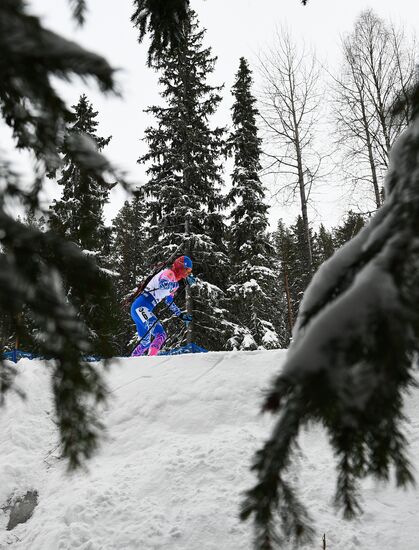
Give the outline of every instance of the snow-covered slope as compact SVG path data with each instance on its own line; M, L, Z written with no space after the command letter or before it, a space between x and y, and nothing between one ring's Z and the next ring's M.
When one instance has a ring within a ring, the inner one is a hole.
M66 476L64 463L56 458L57 437L51 413L52 408L47 366L38 361L19 361L20 385L29 395L25 402L14 395L8 395L7 407L0 410L0 507L12 493L36 489L39 494L39 503L31 519L6 532L7 514L0 512L0 550L251 550L252 524L242 524L237 518L242 492L253 484L254 479L248 468L254 452L269 432L271 420L258 414L263 392L284 358L284 351L256 351L118 360L106 375L111 394L103 419L108 434L98 455L89 463L89 471ZM331 550L419 550L419 495L414 489L406 493L378 486L369 480L364 484L365 512L360 520L348 523L336 515L331 505L335 479L333 458L321 429L316 426L301 437L302 453L295 465L293 474L319 528L315 548L320 548L323 532ZM408 398L406 412L411 421L408 430L414 464L419 467L419 397L417 393Z

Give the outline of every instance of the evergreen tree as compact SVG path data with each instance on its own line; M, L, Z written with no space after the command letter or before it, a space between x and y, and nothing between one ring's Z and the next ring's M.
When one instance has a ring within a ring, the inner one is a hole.
M305 259L305 252L306 248L301 246L305 241L305 234L302 221L302 217L298 216L295 224L288 229L280 219L277 230L274 234L274 239L277 257L279 262L279 277L281 281L284 294L287 313L287 334L286 343L287 345L291 336L294 323L298 313L299 305L309 280L310 276Z
M13 329L8 315L1 311L0 314L0 346L3 351L9 351L15 348L16 343L15 338L13 334ZM0 257L2 254L0 252Z
M312 246L313 254L313 265L315 270L317 270L323 262L333 255L335 248L334 241L332 233L325 228L323 224L320 224L318 231L313 236L313 242Z
M295 296L292 274L293 266L293 238L291 232L280 219L277 228L273 235L273 240L275 247L278 260L279 270L279 276L282 283L282 294L284 305L283 310L285 330L281 331L281 347L287 347L290 341L295 320L295 315L298 310L298 301Z
M270 348L279 347L279 337L275 330L274 324L278 316L278 305L275 300L278 295L278 273L274 271L274 250L267 235L268 219L268 207L265 202L265 192L258 175L260 168L260 148L261 140L258 136L256 121L258 112L255 106L256 101L251 92L252 78L247 61L241 57L237 75L232 91L235 100L232 109L233 130L228 138L228 146L234 157L234 169L232 175L232 188L228 196L228 201L232 208L230 216L229 241L229 257L232 264L231 284L229 291L236 316L241 325L248 329L239 347L235 336L234 345L243 349L261 347Z
M305 243L306 235L302 218L298 216L294 225L287 227L280 219L277 229L273 235L277 257L279 262L279 271L283 295L283 302L286 309L286 345L289 343L294 325L304 293L312 277L307 259ZM310 234L313 264L317 267L333 252L331 245L331 234L321 225L318 234L314 235Z
M302 217L299 215L296 220L296 223L290 227L291 245L288 256L290 279L290 288L292 301L293 315L294 320L297 318L299 307L305 291L310 281L312 275L307 256L306 238L306 232ZM312 247L312 235L310 231L311 245Z
M101 275L107 282L107 295L104 303L98 305L93 295L86 300L85 292L82 300L74 288L67 284L68 296L72 304L76 305L81 317L89 329L95 352L102 355L112 355L112 343L114 338L117 313L109 262L110 246L110 229L104 225L103 207L108 200L109 188L104 181L78 162L74 157L71 150L64 148L64 164L61 177L58 182L63 188L62 197L54 202L50 209L50 227L56 233L76 244L85 255L92 256L101 270ZM112 139L99 137L96 132L98 124L96 118L98 114L85 95L81 95L77 105L73 106L74 118L72 125L68 128L68 139L75 135L90 139L100 152Z
M148 227L145 221L145 205L142 193L136 192L131 200L125 202L123 206L113 221L112 230L112 250L111 254L112 264L118 275L115 285L119 304L121 304L126 296L136 289L139 283L147 274L151 262L148 252ZM134 347L134 337L136 331L127 308L119 307L118 312L119 321L117 331L117 342L120 353L124 354Z
M202 44L205 31L200 30L195 14L190 10L188 21L184 24L182 38L178 47L169 51L161 51L153 65L160 73L159 80L166 103L164 107L154 106L147 110L156 118L157 126L148 128L145 138L149 146L149 152L139 159L139 163L150 163L147 171L149 179L144 188L147 199L147 219L150 224L150 256L156 263L169 257L175 250L188 255L194 260L194 271L199 277L199 283L191 289L187 288L185 305L178 292L177 302L193 315L193 322L188 326L187 340L197 342L209 349L220 349L226 339L222 333L228 328L224 321L226 313L220 307L226 285L227 263L224 241L225 228L222 214L223 198L220 191L221 179L219 158L223 144L223 128L210 129L209 120L221 99L219 94L220 88L209 85L206 80L213 71L216 59L212 57L210 48L204 48Z
M104 227L103 208L108 201L109 188L103 185L103 181L98 181L85 167L81 167L69 151L64 148L64 157L62 174L57 183L63 187L62 199L55 200L50 210L50 226L58 233L75 243L88 253L101 256L103 261L103 243L109 241L109 231ZM94 111L85 94L80 97L78 104L73 106L73 122L68 129L68 135L88 136L100 152L109 142L112 137L104 138L97 136L96 131L98 124L96 120L98 113Z
M319 268L305 294L294 331L294 339L280 372L266 397L263 409L278 415L271 436L256 454L253 466L258 478L254 487L247 493L242 512L242 519L254 514L257 549L272 550L286 539L287 543L307 540L313 532L309 515L288 477L288 467L293 461L300 431L318 421L325 429L337 463L336 505L342 509L346 518L351 518L360 511L360 481L368 476L386 482L392 477L401 488L414 482L412 467L409 459L404 400L408 391L417 386L415 373L419 348L419 256L419 198L418 175L419 121L417 117L392 150L386 184L386 200L369 224Z
M20 326L25 328L20 332L22 333L9 334L8 345L7 347L11 349L17 349L25 351L29 351L35 354L41 354L41 342L39 338L39 329L36 323L32 317L27 306L24 304L21 311L18 315L18 321ZM16 219L29 229L36 230L43 233L47 230L45 218L43 215L37 216L33 210L30 210L22 220L20 216Z
M333 232L333 238L335 250L339 248L358 234L359 231L364 227L365 223L365 219L361 214L349 211L342 225L335 228Z
M39 18L27 11L26 3L21 0L3 0L0 4L0 110L2 122L12 129L16 147L30 151L37 159L37 171L33 178L33 186L23 185L3 154L0 154L0 271L0 308L6 317L11 334L25 335L25 327L18 322L24 306L36 324L42 339L38 341L43 355L52 356L57 360L51 366L52 389L54 394L56 419L60 432L63 456L69 459L69 467L76 467L93 453L97 445L100 423L95 412L95 404L105 398L103 381L92 365L81 360L81 356L88 351L85 328L77 318L62 289L61 276L71 265L74 273L73 285L82 285L95 290L99 299L102 289L95 264L74 246L49 231L44 233L20 222L9 215L7 207L10 197L19 198L27 207L39 209L39 194L43 187L45 170L55 170L59 165L64 123L69 120L69 109L53 85L54 78L67 80L75 76L94 79L104 91L114 90L113 71L105 59L43 27ZM79 160L99 176L111 167L104 157L93 150L85 140L73 139L69 145ZM6 391L13 387L14 371L9 364L0 361L0 404ZM74 0L73 4L82 13L83 0Z
M134 0L134 6L135 10L131 18L131 20L139 31L139 43L143 40L147 31L150 31L151 38L148 55L148 64L151 65L153 57L157 55L167 48L175 48L181 40L182 36L181 29L188 16L189 0Z
M329 231L321 224L318 231L313 236L313 264L316 270L319 268L322 263L332 256L335 251L355 236L365 225L365 218L360 214L349 210L342 224Z

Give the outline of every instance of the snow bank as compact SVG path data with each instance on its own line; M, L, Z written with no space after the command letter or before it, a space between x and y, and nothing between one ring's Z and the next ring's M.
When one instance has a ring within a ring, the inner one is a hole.
M252 528L250 523L241 524L237 517L243 492L255 482L248 469L253 454L270 432L271 420L258 414L263 392L285 358L285 351L268 351L212 353L198 355L132 358L117 361L106 375L111 394L103 419L107 427L107 436L98 455L89 464L89 471L66 476L64 463L57 458L57 436L53 418L47 363L23 360L19 362L20 385L29 395L24 402L15 395L8 395L6 408L0 410L0 507L11 494L33 489L39 492L39 503L30 521L6 532L7 514L0 511L0 550L242 550L251 549ZM388 548L418 549L419 529L419 495L415 490L406 493L368 483L364 485L365 513L359 521L349 523L336 516L330 504L334 488L333 458L320 428L315 428L301 436L302 452L298 457L292 474L317 523L319 540L314 547L321 548L321 535L326 532L328 544L332 550L380 550ZM419 467L419 395L409 397L406 414L411 418L410 433L411 449L415 464Z

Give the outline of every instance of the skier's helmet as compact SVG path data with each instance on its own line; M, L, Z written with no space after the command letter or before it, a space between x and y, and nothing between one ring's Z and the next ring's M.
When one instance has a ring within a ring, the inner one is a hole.
M175 274L179 278L183 278L188 276L192 271L192 260L187 256L179 256L174 262L172 268Z

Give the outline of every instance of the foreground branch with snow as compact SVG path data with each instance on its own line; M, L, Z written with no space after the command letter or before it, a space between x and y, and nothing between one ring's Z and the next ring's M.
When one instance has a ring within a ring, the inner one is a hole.
M29 490L38 490L38 504L29 520L7 532L8 512L0 512L0 548L19 550L176 550L252 549L253 534L250 524L240 522L238 515L243 492L252 480L249 468L252 455L266 438L273 422L259 413L264 390L285 359L286 351L271 351L237 352L121 359L112 363L104 378L110 392L108 404L100 415L108 433L98 453L88 464L88 470L67 475L65 461L60 458L59 439L53 416L53 399L50 388L49 363L21 360L18 364L19 376L16 384L28 394L25 402L12 393L0 414L0 509L10 497L24 494ZM290 476L309 505L317 526L316 547L320 548L323 532L332 550L399 548L417 550L417 515L419 495L413 491L401 494L392 488L384 488L369 481L364 483L365 515L355 522L348 522L336 516L331 502L335 480L332 454L323 430L317 427L299 437L300 449L290 467ZM419 467L419 399L416 394L406 402L406 414L411 420L410 430L411 450ZM287 543L281 548L288 550L293 546Z
M314 421L325 427L336 458L338 474L335 502L349 519L360 511L359 481L367 476L386 482L394 471L397 486L405 487L413 482L413 471L408 451L409 438L405 433L403 404L409 390L416 385L414 377L415 357L419 350L419 121L418 118L395 144L390 155L391 162L386 181L386 200L369 225L321 266L305 293L293 335L293 342L283 369L274 382L263 408L278 415L271 437L256 455L253 468L257 473L257 485L247 493L242 512L243 519L253 515L256 528L256 548L266 550L275 549L280 541L292 537L299 541L310 540L311 526L307 503L300 499L290 477L289 470L294 461L298 435L301 429Z

